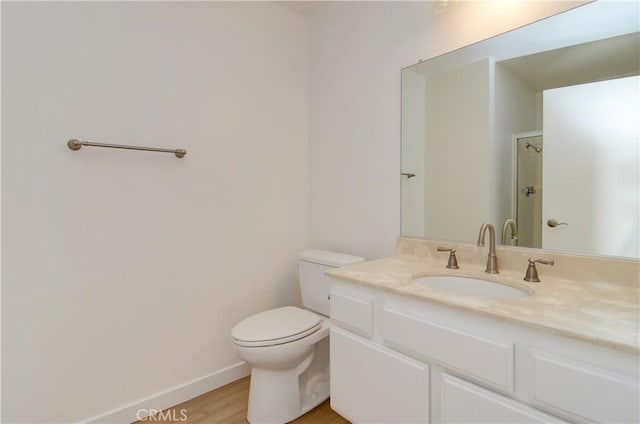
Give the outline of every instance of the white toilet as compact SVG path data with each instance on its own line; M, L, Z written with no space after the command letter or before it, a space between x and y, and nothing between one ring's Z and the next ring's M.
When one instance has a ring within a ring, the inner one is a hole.
M307 250L298 256L298 273L303 303L306 309L290 306L270 310L256 314L238 323L231 331L232 339L239 356L252 366L247 420L253 424L290 422L329 398L329 278L324 274L325 270L364 261L360 257L316 250Z

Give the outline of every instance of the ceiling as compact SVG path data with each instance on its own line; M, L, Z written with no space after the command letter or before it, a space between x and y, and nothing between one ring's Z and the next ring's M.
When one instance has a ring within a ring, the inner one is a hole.
M321 9L327 6L333 2L329 1L274 1L274 3L291 11L301 16L308 17L316 13Z
M629 34L525 56L497 62L527 84L537 92L548 89L591 82L632 75L640 74L640 33Z

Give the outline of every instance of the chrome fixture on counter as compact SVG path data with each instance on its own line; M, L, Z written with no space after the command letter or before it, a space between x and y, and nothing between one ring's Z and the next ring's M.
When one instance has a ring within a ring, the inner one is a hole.
M535 259L529 258L528 261L528 266L524 280L530 282L540 282L540 281L536 267L535 263L539 263L553 266L555 262L554 260Z
M501 242L502 245L506 245L507 231L510 227L511 233L511 240L513 240L515 245L517 245L518 235L517 225L513 219L509 218L505 222L502 229Z
M485 238L486 230L489 229L490 243L490 247L487 262L486 268L485 272L493 274L499 273L496 253L495 248L495 226L491 223L483 223L480 229L478 239L477 246L482 247L485 245Z
M157 148L136 146L113 144L92 142L86 141L81 141L76 139L72 139L67 142L67 146L72 150L77 151L83 146L100 147L134 150L149 151L158 152L173 153L177 158L182 158L186 155L187 151L184 149L173 149Z
M456 251L455 249L442 247L438 247L436 251L442 252L446 252L444 251L450 252L448 262L446 267L450 269L459 269L459 267L457 261L456 254L455 256Z

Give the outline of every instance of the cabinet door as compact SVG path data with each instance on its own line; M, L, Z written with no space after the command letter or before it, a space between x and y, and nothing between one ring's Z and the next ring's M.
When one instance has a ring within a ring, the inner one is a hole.
M429 423L429 373L428 366L377 345L372 342L337 328L332 328L330 337L331 355L331 407L350 421L358 423Z
M543 413L518 402L470 383L446 374L442 374L441 391L441 413L442 423L503 423L507 424L516 423L540 423L563 422L559 419Z

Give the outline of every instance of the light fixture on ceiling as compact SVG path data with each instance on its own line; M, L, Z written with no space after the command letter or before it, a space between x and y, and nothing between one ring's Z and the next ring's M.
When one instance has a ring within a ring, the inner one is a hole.
M439 15L444 13L448 11L448 10L456 0L434 0L432 3L432 9L435 14Z

